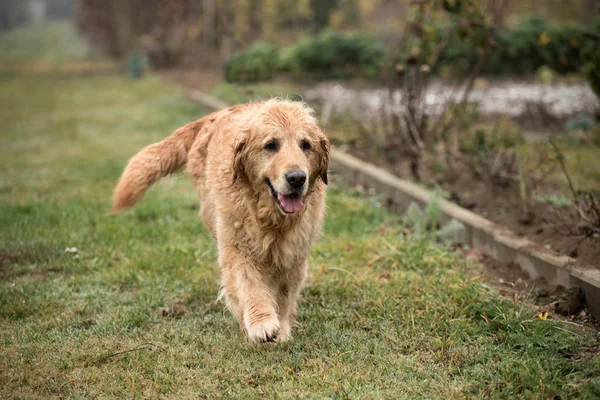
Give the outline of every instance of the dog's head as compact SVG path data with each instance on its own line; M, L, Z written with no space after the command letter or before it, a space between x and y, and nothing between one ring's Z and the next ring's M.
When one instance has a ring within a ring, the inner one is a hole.
M295 214L303 209L305 197L310 194L319 180L327 184L327 172L329 157L330 143L321 131L311 109L302 103L278 100L273 99L262 103L258 111L241 122L241 127L234 151L233 181L243 180L250 185L257 195L271 197L274 205L285 215Z

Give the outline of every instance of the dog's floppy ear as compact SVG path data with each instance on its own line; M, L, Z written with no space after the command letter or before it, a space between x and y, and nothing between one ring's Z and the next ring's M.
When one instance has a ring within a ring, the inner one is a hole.
M325 184L328 184L328 178L327 173L329 161L330 146L330 142L322 133L319 137L319 143L320 147L319 156L319 175Z
M247 141L245 138L238 142L235 146L233 160L233 167L232 180L234 183L237 179L245 174L244 156L245 152L244 151Z

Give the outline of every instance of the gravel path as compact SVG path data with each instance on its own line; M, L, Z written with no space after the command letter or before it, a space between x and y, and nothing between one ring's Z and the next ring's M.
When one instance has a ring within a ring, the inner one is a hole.
M542 102L550 115L555 117L562 118L578 114L585 114L592 115L599 106L597 98L587 84L565 84L543 85L536 83L510 82L493 82L482 88L475 88L471 94L470 100L479 103L479 109L482 115L498 114L516 117L526 112L528 104ZM310 102L317 102L324 105L332 113L347 112L371 115L378 113L382 104L382 100L385 90L379 89L358 89L347 87L341 83L320 83L305 93L306 100ZM423 99L429 108L431 114L438 114L449 97L453 95L454 89L446 84L433 83ZM400 90L394 94L395 104L399 107L402 94Z

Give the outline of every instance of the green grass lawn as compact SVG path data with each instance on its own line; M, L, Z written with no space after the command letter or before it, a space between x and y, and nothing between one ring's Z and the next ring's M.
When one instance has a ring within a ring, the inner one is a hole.
M299 327L292 342L259 346L247 344L233 318L216 299L219 288L216 248L198 216L196 193L185 175L162 180L132 212L107 217L112 189L127 159L143 146L167 136L175 128L207 112L186 101L184 93L152 77L137 82L115 75L96 77L55 77L11 72L0 74L0 344L0 398L325 398L445 398L470 397L597 398L600 394L600 363L597 332L556 319L540 320L530 302L504 299L478 278L478 266L467 263L451 251L411 237L395 216L337 183L330 186L325 230L311 253L309 279L299 308Z
M102 56L90 48L84 38L77 34L76 28L70 21L53 21L21 26L11 31L0 34L0 74L29 72L30 73L60 75L66 76L75 75L106 73L113 73L119 69L119 64L112 60Z
M70 23L65 21L63 22L46 22L30 25L24 25L4 34L0 35L0 52L2 60L23 61L23 60L34 61L38 61L42 60L56 62L77 59L83 59L89 56L90 52L85 39L77 35L74 26Z
M191 184L185 175L167 179L158 184L137 208L123 215L107 217L112 187L127 159L138 149L169 134L174 129L206 112L185 101L183 93L152 78L134 82L118 76L64 79L19 75L1 76L0 109L2 132L0 139L0 345L0 398L161 397L313 398L482 397L594 397L600 395L600 361L597 354L598 340L595 332L555 320L540 320L531 304L503 299L477 277L477 268L462 261L453 252L408 237L395 216L337 185L330 187L326 228L311 254L309 279L300 307L300 324L290 344L255 346L247 344L233 319L215 299L219 288L215 246L197 216L197 200Z

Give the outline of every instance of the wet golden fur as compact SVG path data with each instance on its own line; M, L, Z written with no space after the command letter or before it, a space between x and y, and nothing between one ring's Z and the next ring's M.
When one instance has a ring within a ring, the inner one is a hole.
M296 301L306 276L308 252L322 225L325 203L325 191L330 144L320 130L311 110L301 103L273 99L269 101L236 106L211 114L179 129L163 141L146 147L130 160L115 190L113 200L113 213L128 208L142 198L148 188L161 177L182 169L185 165L195 184L201 203L200 215L217 242L222 273L222 295L250 341L257 342L290 339L296 315ZM286 214L279 206L267 183L267 178L277 194L288 190L284 175L291 170L303 170L307 175L303 197L304 205L301 210L293 214ZM277 151L269 151L264 147L272 139L281 144ZM302 148L308 142L310 149Z

